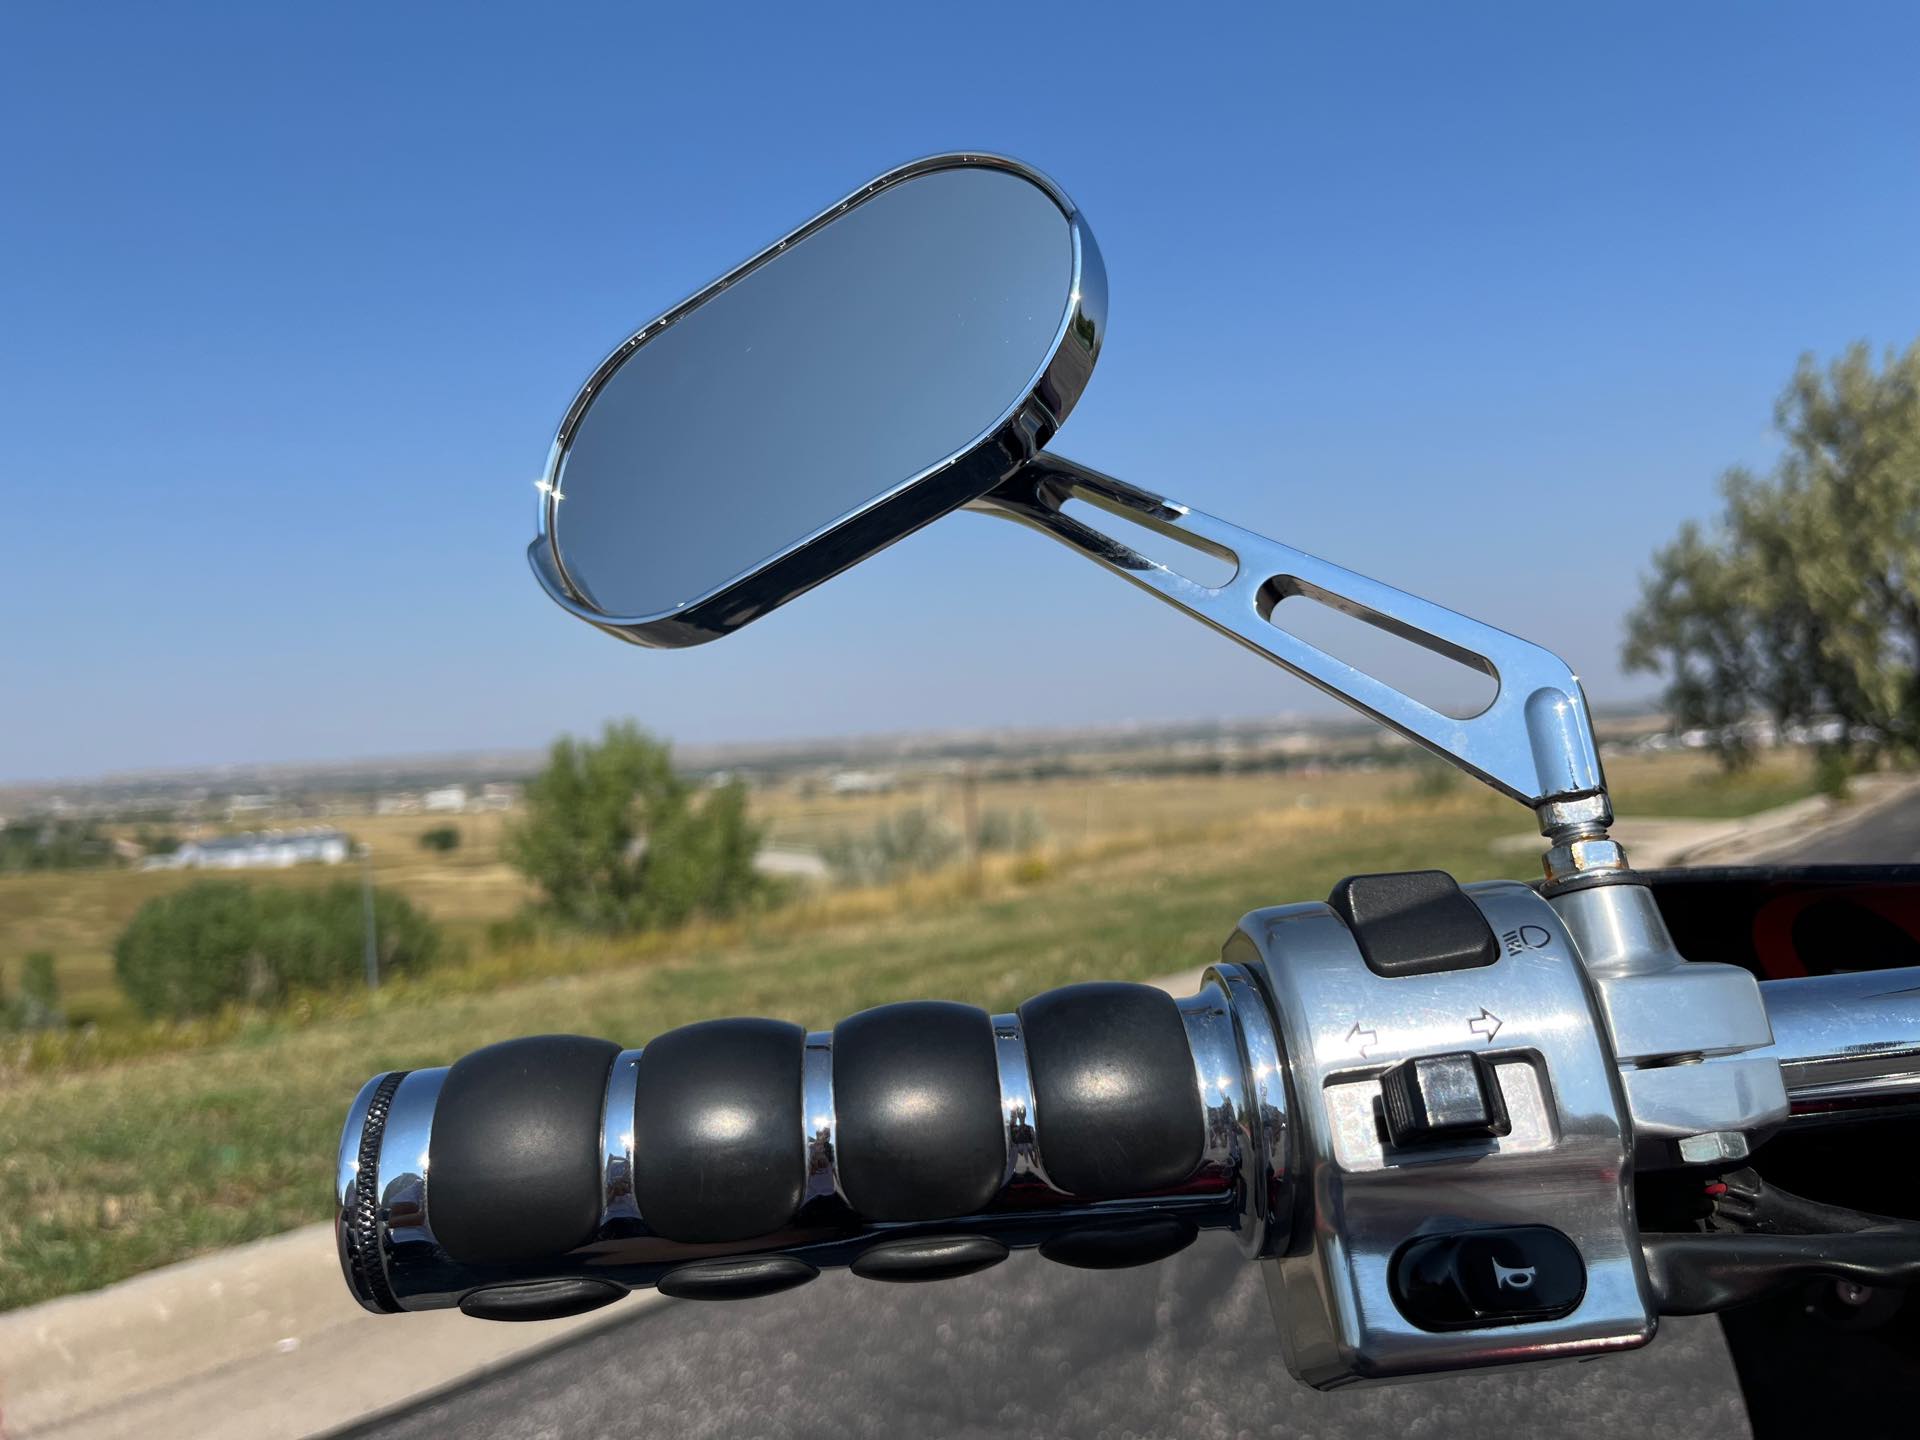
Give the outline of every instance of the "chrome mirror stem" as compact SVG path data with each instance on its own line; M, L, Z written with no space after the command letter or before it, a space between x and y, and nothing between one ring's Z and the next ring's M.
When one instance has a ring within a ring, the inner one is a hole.
M1605 835L1612 816L1584 692L1567 663L1540 646L1055 455L1040 453L972 507L1020 521L1047 534L1537 812L1542 833L1555 843L1547 861L1550 881L1625 870L1624 857ZM1498 693L1481 712L1464 718L1444 714L1281 628L1274 614L1281 600L1302 595L1496 679ZM1235 575L1218 587L1203 586L1063 511L1075 499L1143 526L1180 545L1235 563Z

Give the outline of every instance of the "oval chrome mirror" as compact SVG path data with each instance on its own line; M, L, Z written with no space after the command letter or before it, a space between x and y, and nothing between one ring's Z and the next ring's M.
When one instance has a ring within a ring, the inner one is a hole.
M569 611L637 644L668 647L702 643L739 627L940 515L985 494L1046 443L1077 401L1091 373L1104 329L1105 277L1089 230L1069 200L1046 178L1008 159L951 154L914 163L880 177L634 334L600 366L568 410L541 483L541 531L529 554L546 590Z

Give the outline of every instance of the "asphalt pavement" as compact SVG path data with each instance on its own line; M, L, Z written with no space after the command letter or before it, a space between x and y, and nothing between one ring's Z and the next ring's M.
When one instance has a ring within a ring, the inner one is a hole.
M1322 1395L1295 1383L1285 1371L1260 1275L1224 1236L1207 1236L1186 1253L1156 1265L1123 1272L1076 1272L1023 1252L995 1270L954 1282L885 1286L836 1271L797 1291L749 1302L659 1305L443 1397L359 1427L352 1434L391 1440L459 1434L470 1440L546 1440L550 1437L938 1437L943 1440L1004 1440L1008 1435L1093 1440L1178 1436L1196 1440L1309 1437L1325 1440L1437 1440L1449 1436L1711 1434L1729 1440L1749 1433L1744 1405L1717 1321L1669 1319L1645 1351L1605 1360ZM1881 810L1772 859L1820 863L1920 861L1920 801Z
M1767 858L1782 863L1828 864L1855 863L1920 863L1920 800L1909 799L1901 803L1879 807L1850 824L1829 828L1810 840L1794 843Z
M1023 1251L995 1270L961 1280L921 1285L884 1285L833 1271L802 1289L757 1301L666 1305L359 1433L389 1440L668 1437L683 1440L779 1436L951 1440L1179 1436L1199 1440L1305 1437L1327 1440L1402 1440L1406 1437L1746 1435L1745 1411L1716 1321L1669 1322L1647 1350L1603 1361L1328 1395L1299 1386L1285 1371L1259 1268L1244 1261L1229 1237L1207 1236L1180 1257L1131 1271L1070 1270Z

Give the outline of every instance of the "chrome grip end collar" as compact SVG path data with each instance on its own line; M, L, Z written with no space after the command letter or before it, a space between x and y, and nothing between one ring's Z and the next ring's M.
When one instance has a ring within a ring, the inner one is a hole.
M406 1245L435 1247L426 1216L426 1171L433 1110L447 1072L445 1068L386 1072L365 1083L345 1118L336 1164L336 1245L344 1277L356 1301L375 1314L388 1314L415 1308L403 1287L396 1287L395 1248Z
M1288 1151L1289 1110L1284 1059L1269 1003L1252 974L1241 965L1223 962L1208 969L1199 992L1178 1002L1193 1056L1207 1131L1202 1169L1229 1179L1240 1196L1236 1233L1243 1251L1251 1257L1278 1253L1286 1245L1294 1214Z
M357 1094L343 1125L336 1164L336 1244L343 1275L356 1301L374 1314L397 1313L401 1308L388 1283L383 1256L376 1174L391 1102L406 1072L388 1072L371 1077Z

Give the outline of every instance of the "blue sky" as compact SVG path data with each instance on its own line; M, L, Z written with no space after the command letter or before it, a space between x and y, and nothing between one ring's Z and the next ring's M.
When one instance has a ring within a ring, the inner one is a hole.
M1111 273L1111 330L1095 381L1056 449L1551 645L1576 664L1599 702L1647 691L1617 672L1619 624L1653 544L1712 506L1719 471L1772 455L1771 402L1800 352L1910 342L1920 331L1920 13L1905 4L1732 5L1161 8L1029 6L719 9L707 20L626 6L12 6L0 24L0 485L13 526L0 576L0 776L535 744L625 714L683 741L919 728L1137 721L1313 709L1313 691L1023 530L976 516L953 516L726 642L678 653L634 651L563 617L526 573L538 474L560 413L587 370L629 330L878 170L937 149L993 148L1048 170L1088 213Z

